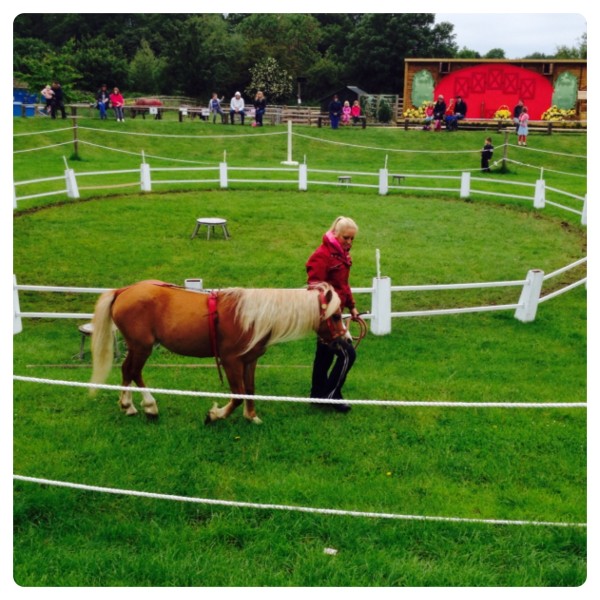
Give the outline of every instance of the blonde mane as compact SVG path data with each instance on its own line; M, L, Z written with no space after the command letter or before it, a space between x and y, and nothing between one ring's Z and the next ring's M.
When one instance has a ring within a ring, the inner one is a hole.
M230 297L236 303L236 317L243 331L252 331L252 336L243 353L255 346L262 339L267 338L267 345L294 340L305 336L318 329L321 318L319 299L319 292L327 293L331 289L332 297L325 310L324 319L329 317L340 309L340 298L329 284L323 283L313 289L256 289L234 288L222 290L221 294Z

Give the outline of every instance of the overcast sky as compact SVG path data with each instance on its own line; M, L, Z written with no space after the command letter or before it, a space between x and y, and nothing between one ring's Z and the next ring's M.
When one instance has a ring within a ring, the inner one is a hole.
M483 57L490 49L499 48L504 49L506 58L520 58L538 52L549 55L553 54L558 46L574 47L578 45L581 37L587 30L586 17L577 13L445 13L436 13L436 23L447 21L454 25L455 40L460 50L464 47L479 52Z

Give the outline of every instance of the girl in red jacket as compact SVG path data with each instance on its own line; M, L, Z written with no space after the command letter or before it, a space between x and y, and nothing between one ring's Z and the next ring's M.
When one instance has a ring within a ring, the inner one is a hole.
M322 243L309 258L306 264L309 286L322 282L326 282L332 285L340 297L342 307L348 308L352 319L359 317L349 283L349 274L352 263L350 251L359 228L351 218L340 216L333 223L330 229L324 234ZM355 349L348 340L340 339L330 346L317 339L317 347L313 365L311 398L343 400L342 389L346 377L356 358ZM340 412L348 412L351 408L349 404L336 403L329 406ZM333 368L328 372L335 358L337 359Z

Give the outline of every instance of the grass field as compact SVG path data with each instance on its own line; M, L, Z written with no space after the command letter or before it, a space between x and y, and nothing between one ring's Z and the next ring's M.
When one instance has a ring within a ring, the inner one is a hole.
M109 487L233 501L409 515L575 523L586 523L586 413L580 409L437 408L355 406L349 415L331 414L302 403L260 402L257 407L264 426L252 426L239 414L208 428L201 423L211 400L160 394L160 421L153 423L119 414L116 392L103 391L92 401L82 389L14 382L14 472L23 475ZM116 287L149 277L180 283L187 277L202 277L206 287L299 287L305 284L304 263L335 216L347 213L359 223L351 282L354 287L369 286L375 273L375 249L381 250L381 270L396 285L523 279L530 268L551 272L586 255L586 231L576 216L551 206L537 212L525 201L477 198L467 203L447 194L397 193L384 197L354 189L294 191L288 188L255 189L241 184L227 191L189 186L145 195L125 189L82 192L82 201L34 200L20 204L13 221L14 273L22 284ZM273 586L302 587L453 586L574 587L586 582L586 528L383 519L202 505L96 493L14 482L14 578L21 586ZM586 291L581 286L540 306L535 322L523 324L506 312L395 319L391 335L364 339L344 391L349 399L539 402L586 401ZM482 133L431 134L383 129L338 131L305 128L301 133L326 139L327 144L295 137L295 149L314 167L378 171L387 153L390 170L439 168L460 171L468 159L477 168L478 155L441 153L481 147ZM136 119L119 125L130 134L160 133L170 138L110 134L117 124L86 121L80 124L108 131L79 133L101 145L157 156L217 164L226 150L229 161L241 165L276 165L285 158L285 136L262 137L247 127L250 139L234 137L242 128ZM90 378L89 354L78 361L79 335L73 320L27 320L14 340L14 372L19 375L86 382ZM543 166L549 185L585 194L585 162L564 155L585 155L585 136L531 136L527 161L493 177L534 182ZM272 347L258 365L256 393L283 396L308 396L313 338ZM212 360L191 360L157 348L144 372L151 387L222 392ZM517 302L519 288L394 294L396 310ZM64 147L14 155L14 181L62 174ZM96 299L92 295L20 293L21 310L90 312ZM80 161L68 161L77 171L139 168L139 156L82 145ZM227 217L232 240L190 238L196 217L203 214ZM15 150L53 143L68 132L15 138ZM30 133L64 125L39 119L17 119L14 133ZM580 272L565 274L555 286L582 277ZM409 155L393 154L398 147L427 151ZM359 308L369 310L369 296L358 296ZM119 383L119 369L115 365L109 381Z

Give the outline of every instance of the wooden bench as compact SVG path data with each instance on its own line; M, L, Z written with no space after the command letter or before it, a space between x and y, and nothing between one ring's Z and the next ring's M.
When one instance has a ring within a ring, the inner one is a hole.
M324 124L326 125L330 124L330 119L329 114L321 113L317 119L317 125L320 129ZM362 115L358 118L363 129L366 128L367 121L366 116ZM345 126L340 119L339 126ZM357 125L351 121L352 127ZM352 121L352 117L351 118Z
M124 112L129 112L131 118L136 118L137 115L141 115L145 121L146 114L154 115L155 120L162 120L163 106L134 105L124 106ZM107 110L111 110L110 108Z

